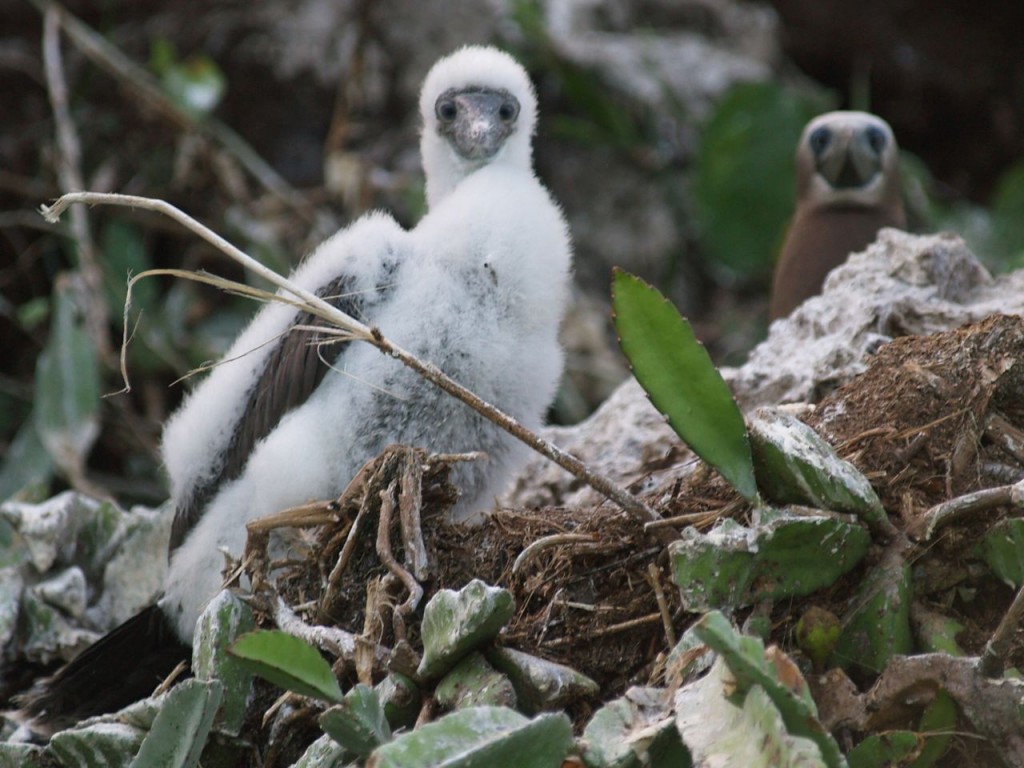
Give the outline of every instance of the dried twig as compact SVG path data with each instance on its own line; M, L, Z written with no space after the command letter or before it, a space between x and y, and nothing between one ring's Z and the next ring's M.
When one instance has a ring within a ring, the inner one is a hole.
M674 648L677 642L675 631L671 620L671 616L666 598L661 585L660 576L660 572L655 562L648 563L647 574L654 593L661 617L669 647Z
M282 598L278 596L275 601L273 610L275 623L282 631L305 640L311 644L340 658L354 662L358 646L366 645L366 641L351 633L334 627L307 624L300 619ZM375 643L373 656L375 664L382 669L390 653L390 649Z
M84 190L85 186L81 171L81 145L69 110L67 86L64 77L59 35L60 21L56 7L50 5L44 15L43 55L48 93L55 122L57 143L57 175L60 188L65 193ZM109 361L114 358L108 335L108 313L103 297L102 271L99 266L86 209L77 208L71 212L71 232L75 242L79 268L85 287L83 295L85 321L102 360Z
M590 548L594 547L599 540L598 536L594 534L564 533L559 533L537 539L525 548L517 557L513 564L511 573L514 575L518 573L543 550L566 544L582 544Z
M1017 593L1012 603L991 638L987 643L979 661L979 671L987 677L994 678L1002 677L1008 652L1024 615L1024 586Z
M661 620L661 612L656 612L616 624L596 629L589 633L588 637L592 639L611 635L630 630L648 624L656 623ZM542 644L546 647L552 648L580 642L577 637L561 637Z
M399 579L409 593L408 597L395 611L398 621L394 623L396 640L405 640L405 621L417 608L424 594L423 588L416 580L411 573L397 562L391 549L390 530L392 517L394 512L394 497L398 492L398 483L394 480L387 489L380 492L380 503L379 522L376 543L376 551L380 560L390 572Z
M913 536L922 540L928 541L936 530L968 515L1002 506L1013 506L1024 509L1024 480L1013 484L979 491L961 496L936 505L927 511L914 527Z
M304 289L255 260L214 232L165 201L142 197L97 193L71 193L61 197L51 206L42 208L43 216L54 222L66 208L75 203L116 205L141 208L161 213L177 221L248 269L302 302L304 310L333 324L348 337L369 342L385 354L395 358L488 419L622 507L642 523L659 519L659 515L645 503L604 477L592 471L580 460L539 436L505 413L456 382L431 363L422 361L386 339L378 329L366 326L312 293ZM126 355L122 346L122 373ZM126 305L126 314L130 307L130 293Z

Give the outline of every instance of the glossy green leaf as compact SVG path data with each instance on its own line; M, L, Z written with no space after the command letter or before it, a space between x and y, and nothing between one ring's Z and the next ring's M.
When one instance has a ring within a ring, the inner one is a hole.
M401 736L377 749L370 758L369 765L379 768L468 768L479 766L514 766L518 768L558 768L572 746L572 726L566 714L545 714L530 720L513 710L502 707L478 707L459 710Z
M639 278L617 269L613 281L613 303L616 329L624 352L629 360L635 376L657 409L666 416L673 429L704 461L716 468L741 495L753 502L758 497L749 442L743 418L727 386L689 324L660 292Z
M316 649L303 640L278 630L260 630L241 635L227 651L235 657L250 671L281 687L306 696L337 702L343 698L342 692L330 666Z

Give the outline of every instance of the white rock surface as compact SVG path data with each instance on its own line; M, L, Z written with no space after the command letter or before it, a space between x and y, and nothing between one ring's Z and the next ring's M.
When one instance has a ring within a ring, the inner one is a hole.
M953 234L915 235L885 228L876 242L831 273L820 296L811 298L786 318L773 322L767 339L755 348L744 366L721 370L744 411L763 405L817 401L830 391L864 370L871 354L894 337L942 332L996 313L1024 314L1024 270L993 278L959 237ZM645 464L679 446L679 440L651 405L635 380L630 378L588 419L573 427L548 428L545 436L598 471L620 483L630 484L641 478ZM500 502L506 506L577 505L601 503L599 495L547 460L536 459L526 468ZM664 484L670 475L654 473L645 479L645 488ZM672 473L687 471L677 463Z

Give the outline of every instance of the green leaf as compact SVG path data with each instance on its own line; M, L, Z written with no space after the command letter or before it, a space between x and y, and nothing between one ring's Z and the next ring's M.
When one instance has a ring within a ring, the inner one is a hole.
M850 751L848 758L850 768L885 768L889 766L905 765L907 760L915 757L921 746L921 737L912 731L886 731L886 732L871 734Z
M513 710L501 707L477 707L457 711L403 735L377 749L369 761L376 768L469 768L476 766L514 766L518 768L557 768L572 747L572 727L566 714L546 714L530 720Z
M152 46L150 58L150 68L159 75L164 91L181 108L196 115L203 115L212 111L219 103L226 89L227 79L214 61L206 55L194 54L179 62L173 45L164 39L158 39Z
M640 279L616 268L613 280L613 303L615 324L621 345L637 379L657 409L666 416L673 429L704 461L716 468L731 485L749 501L757 503L758 498L750 447L743 418L727 386L689 324L660 292Z
M851 602L851 610L842 618L843 630L833 658L833 663L837 662L845 669L856 669L869 674L879 674L894 655L907 655L913 650L913 639L910 623L911 590L910 569L898 548L891 548L884 553L880 562L868 571Z
M278 630L261 630L241 635L227 651L235 657L250 671L281 687L306 696L337 702L343 700L342 692L330 666L316 649L303 640Z
M94 341L84 324L73 282L63 277L58 279L55 291L55 310L46 347L37 360L34 399L34 423L42 444L57 466L69 474L78 474L84 465L86 455L99 433L100 374Z
M922 716L919 728L920 733L926 740L924 746L911 768L931 768L949 749L957 724L957 707L952 697L941 688Z
M991 527L977 547L980 555L999 578L1017 590L1024 582L1024 520L1017 518L999 520Z
M767 82L737 84L720 100L716 109L703 128L696 164L694 195L704 246L716 261L733 271L745 275L768 274L795 201L794 158L797 142L806 123L815 116L830 109L832 99L821 94Z

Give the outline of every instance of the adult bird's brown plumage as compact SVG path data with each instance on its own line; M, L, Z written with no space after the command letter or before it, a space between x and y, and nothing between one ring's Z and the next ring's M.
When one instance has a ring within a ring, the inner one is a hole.
M849 254L863 249L875 240L878 230L883 227L905 228L906 222L901 196L898 147L891 129L885 121L872 114L854 111L835 111L817 117L805 127L796 151L796 207L774 273L769 313L772 320L786 316L806 299L818 294L828 273L845 261Z

